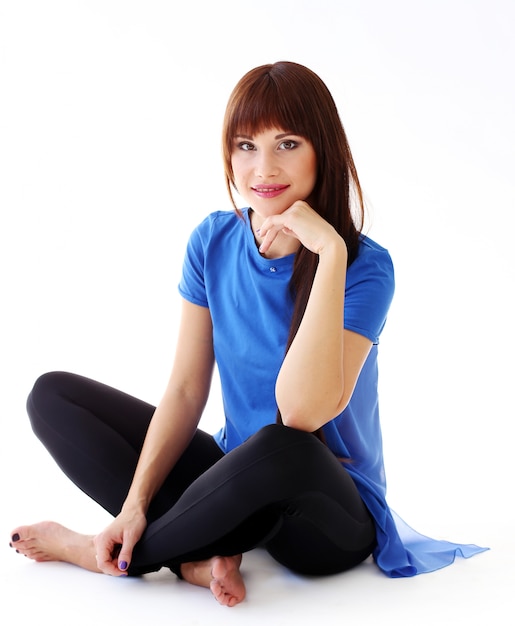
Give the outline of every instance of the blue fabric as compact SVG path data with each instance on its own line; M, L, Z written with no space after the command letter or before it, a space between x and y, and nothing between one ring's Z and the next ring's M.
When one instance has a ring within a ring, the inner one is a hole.
M213 323L215 357L221 381L226 423L214 437L224 452L234 449L264 425L275 422L277 407L275 400L275 382L283 359L293 305L287 288L293 267L294 255L272 260L263 258L257 250L250 224L248 210L243 210L243 220L232 211L213 212L192 233L187 247L179 289L182 296L190 302L209 308ZM358 380L350 403L343 412L324 427L327 444L336 455L351 460L345 463L375 521L378 544L373 557L381 570L390 577L409 576L438 569L452 563L456 555L468 557L487 548L426 538L412 529L389 508L386 499L386 484L377 390L378 374L377 359L379 338L385 324L394 289L394 272L389 252L364 235L361 239L358 255L347 271L344 314L344 327L370 338L373 345Z

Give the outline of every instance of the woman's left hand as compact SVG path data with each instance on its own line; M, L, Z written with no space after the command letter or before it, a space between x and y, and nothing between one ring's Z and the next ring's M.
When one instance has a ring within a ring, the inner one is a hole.
M281 214L267 217L260 226L260 235L262 242L259 249L262 254L266 254L277 237L281 233L287 236L296 238L304 247L319 255L329 243L342 240L334 228L304 201L297 201Z

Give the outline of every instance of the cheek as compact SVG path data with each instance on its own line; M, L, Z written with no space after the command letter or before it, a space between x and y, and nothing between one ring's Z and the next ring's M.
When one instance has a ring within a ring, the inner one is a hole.
M315 160L314 158L305 163L304 172L304 180L306 181L306 185L310 186L312 190L315 186L317 174L316 158Z
M241 161L242 160L235 157L234 156L231 160L231 166L233 174L234 180L237 181L242 179L243 175L243 170Z
M241 161L239 164L237 159L233 159L231 163L233 176L234 186L238 194L242 195L245 191L246 187L244 171L241 166Z
M297 167L303 171L304 176L311 179L316 176L317 168L317 159L315 150L311 147L302 152L302 154L297 162Z

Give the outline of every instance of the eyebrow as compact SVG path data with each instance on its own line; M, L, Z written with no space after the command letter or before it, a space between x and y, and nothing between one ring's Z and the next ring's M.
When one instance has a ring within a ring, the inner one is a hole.
M291 135L296 135L298 134L292 131L291 132L287 132L279 134L274 137L275 141ZM252 140L254 136L251 136L243 134L237 134L236 137L237 138Z

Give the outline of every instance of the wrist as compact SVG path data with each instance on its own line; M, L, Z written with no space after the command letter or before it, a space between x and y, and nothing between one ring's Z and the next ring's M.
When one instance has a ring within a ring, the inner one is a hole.
M122 506L121 512L126 513L130 513L131 515L138 514L146 515L150 503L147 498L141 497L132 497L129 495L126 499Z
M325 258L335 259L339 262L343 262L346 267L348 256L348 252L346 244L344 240L341 236L338 235L325 243L319 248L318 254L320 259Z

